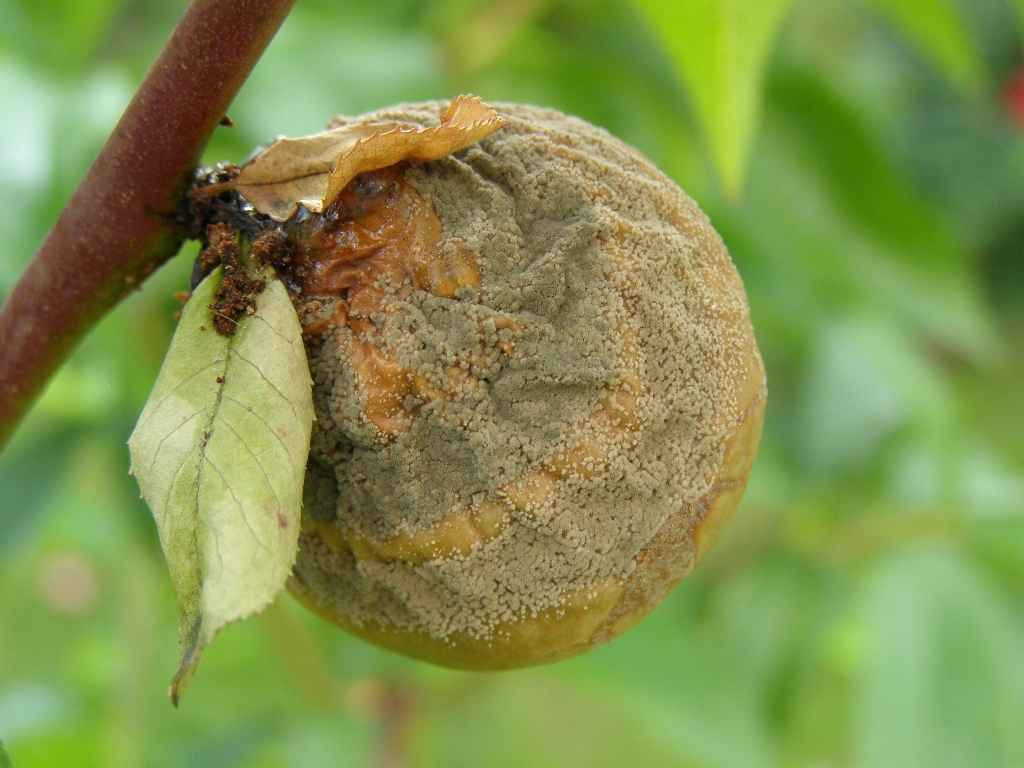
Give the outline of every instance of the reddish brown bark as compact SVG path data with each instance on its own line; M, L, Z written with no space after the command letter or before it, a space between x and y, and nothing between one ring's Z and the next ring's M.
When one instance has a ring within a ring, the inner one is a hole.
M294 4L295 0L193 0L89 171L0 310L0 450L4 446L19 421L48 380L94 323L178 250L185 235L172 221L190 177L215 127Z

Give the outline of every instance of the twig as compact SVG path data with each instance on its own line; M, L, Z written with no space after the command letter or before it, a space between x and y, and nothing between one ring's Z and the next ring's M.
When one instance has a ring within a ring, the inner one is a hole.
M6 444L19 421L49 379L80 340L101 317L179 250L185 234L175 218L186 186L215 127L294 4L295 0L193 0L91 168L0 310L0 450Z
M375 768L406 768L410 763L409 749L416 712L416 704L411 690L394 685L385 688L386 694L380 704L380 716L382 720L382 733Z

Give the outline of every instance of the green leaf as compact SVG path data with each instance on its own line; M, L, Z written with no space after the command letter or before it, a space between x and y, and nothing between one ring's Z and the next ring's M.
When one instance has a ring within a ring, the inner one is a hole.
M1012 12L1015 18L1018 31L1018 37L1024 44L1024 0L1009 0L1009 4Z
M2 741L0 741L0 768L13 768L13 764L4 746Z
M209 306L223 274L220 268L199 286L187 305L151 395L129 442L133 472L153 513L179 604L182 660L169 692L175 704L194 673L202 652L222 626L258 612L271 603L282 588L296 557L303 481L313 418L311 383L298 319L283 285L273 278L256 300L256 314L242 317L233 336L221 336L214 331Z
M777 107L786 124L795 130L809 163L828 183L832 194L851 216L873 236L899 253L933 271L938 267L945 268L955 259L956 245L941 217L928 207L905 179L897 166L889 159L860 112L812 72L781 67L773 75L767 87L769 115Z
M689 93L726 191L733 198L739 197L761 113L765 71L792 0L637 0L651 21L674 62L681 78Z
M964 20L947 0L871 0L871 2L893 21L919 50L927 58L960 90L969 92L977 90L981 85L984 69L979 51L972 38Z
M853 746L855 755L853 764L862 768L990 768L1021 765L1024 758L1024 670L1020 623L995 586L969 561L952 551L921 546L889 555L875 566L865 585L863 598L866 639L862 669L855 683Z
M955 241L948 225L914 196L910 188L894 175L896 170L877 155L857 154L862 160L861 167L834 158L842 152L864 153L863 143L844 118L827 103L834 100L819 88L802 93L772 94L761 141L763 146L751 168L749 200L737 225L744 234L730 233L733 247L742 237L752 244L745 256L762 259L763 268L778 276L788 274L790 296L779 302L780 283L773 281L769 293L758 302L759 282L747 282L752 301L777 313L777 318L795 332L805 335L813 326L809 316L834 317L836 306L856 304L894 312L932 341L979 365L988 365L1000 353L1003 343L985 300L979 273L965 248ZM869 198L871 189L900 215L887 215ZM786 77L780 85L799 82Z
M0 42L20 51L22 56L70 74L76 74L88 61L112 30L127 3L126 0L44 0L44 2L0 2L6 20L0 32Z
M939 380L914 346L913 339L903 326L873 314L864 313L824 323L806 368L805 392L800 408L800 440L807 465L819 471L863 467L880 458L880 449L886 438L914 418L920 425L939 420L948 406Z

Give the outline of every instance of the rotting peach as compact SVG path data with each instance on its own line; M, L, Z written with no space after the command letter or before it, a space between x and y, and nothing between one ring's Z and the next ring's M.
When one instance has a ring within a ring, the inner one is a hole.
M721 239L693 201L635 150L584 121L528 106L498 105L509 126L454 155L420 165L403 163L356 177L323 213L300 211L288 225L304 268L302 308L317 416L307 477L300 550L288 589L309 608L369 642L446 666L474 669L514 668L569 657L623 633L656 606L714 543L743 494L757 449L766 399L765 377L743 288ZM435 123L442 104L402 105L335 124L387 121L423 126Z

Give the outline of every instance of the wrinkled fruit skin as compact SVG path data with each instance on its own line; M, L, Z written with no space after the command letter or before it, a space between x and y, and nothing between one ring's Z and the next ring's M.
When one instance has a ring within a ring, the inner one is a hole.
M441 665L476 670L509 669L571 657L621 634L658 605L716 541L744 492L760 438L766 395L764 368L754 338L743 288L722 241L692 200L632 148L582 121L530 106L496 105L511 124L478 144L443 160L358 176L329 212L297 218L293 229L306 263L304 321L317 415L306 485L299 556L288 589L310 609L370 643ZM348 121L393 120L431 126L442 104L403 105Z

